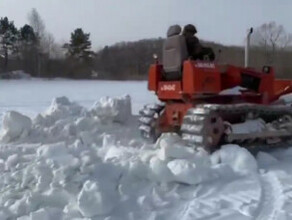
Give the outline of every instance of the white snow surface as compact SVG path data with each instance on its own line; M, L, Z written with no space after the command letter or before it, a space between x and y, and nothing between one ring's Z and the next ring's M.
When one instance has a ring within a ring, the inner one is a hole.
M0 80L0 118L4 111L15 111L20 112L31 117L35 117L39 113L45 111L55 97L67 96L72 101L78 102L76 103L87 108L91 108L95 102L101 98L108 96L109 97L116 97L123 96L130 93L132 100L132 108L133 114L137 114L144 104L157 102L157 99L155 95L147 90L147 81L107 81L85 80L68 80L62 79L48 80L32 79L28 80Z
M25 112L8 111L4 115L0 133L0 220L45 220L50 219L59 220L169 220L213 219L218 220L249 219L292 219L292 149L280 149L269 153L260 152L255 158L249 151L236 145L226 145L209 156L202 148L187 146L177 134L164 133L155 144L145 143L139 136L136 116L132 115L134 102L130 96L120 96L116 98L105 97L93 102L91 106L87 107L64 96L60 96L51 100L51 105L38 114L25 116ZM245 123L242 130L247 129Z

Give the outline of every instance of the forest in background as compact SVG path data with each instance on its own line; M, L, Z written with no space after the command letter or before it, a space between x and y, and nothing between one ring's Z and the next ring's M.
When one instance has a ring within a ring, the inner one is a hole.
M161 61L162 56L163 38L146 39L133 42L120 42L110 46L106 46L97 51L93 51L90 38L94 37L87 33L81 28L77 28L71 32L70 41L62 45L55 42L53 33L47 32L44 22L35 8L28 15L28 23L21 28L15 27L14 22L5 16L0 19L0 74L16 70L22 70L34 77L53 78L57 77L77 79L103 79L126 80L138 80L147 78L148 69L153 61L153 54L157 54ZM279 25L274 22L270 22L255 28L252 38L252 45L250 53L250 66L257 69L261 69L263 65L267 65L274 66L278 77L283 78L292 78L292 66L290 60L292 60L292 52L291 47L292 39L291 34L286 32L283 26ZM202 45L212 47L216 55L216 62L226 64L244 66L244 48L237 46L227 46L212 42L206 42L201 40Z

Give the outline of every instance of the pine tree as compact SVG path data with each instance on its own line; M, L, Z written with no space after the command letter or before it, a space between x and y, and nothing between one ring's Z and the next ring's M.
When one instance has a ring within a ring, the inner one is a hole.
M27 24L23 26L20 30L20 41L27 44L32 44L36 42L37 38L33 28L29 25L27 25Z
M91 52L91 47L90 34L88 33L84 33L82 29L81 28L77 28L72 34L71 32L71 39L69 44L65 44L64 46L67 50L67 57L77 59L81 61L86 61L90 60L93 56L94 54L92 50Z
M34 30L31 26L27 24L20 28L19 33L18 50L18 54L19 62L21 62L22 68L26 69L26 70L34 76L37 76L37 71L38 71L37 67L38 55L38 39Z
M5 17L0 19L0 52L4 58L4 68L6 71L8 64L8 58L9 54L12 54L16 52L17 51L18 31L12 21L9 21L7 17Z

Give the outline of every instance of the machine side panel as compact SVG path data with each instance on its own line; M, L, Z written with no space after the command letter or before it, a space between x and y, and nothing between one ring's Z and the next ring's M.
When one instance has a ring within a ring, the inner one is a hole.
M187 94L194 94L199 93L214 94L219 93L221 90L221 79L219 71L214 63L210 62L200 61L192 61L188 60L190 61L185 61L184 65L183 80L183 92Z

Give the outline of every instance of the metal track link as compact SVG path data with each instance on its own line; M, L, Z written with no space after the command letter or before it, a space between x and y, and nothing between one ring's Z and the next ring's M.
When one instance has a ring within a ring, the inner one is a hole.
M155 141L158 135L157 133L158 129L157 124L159 117L160 114L164 108L164 105L160 104L148 104L150 105L145 105L143 109L139 111L139 129L143 138L151 141Z

